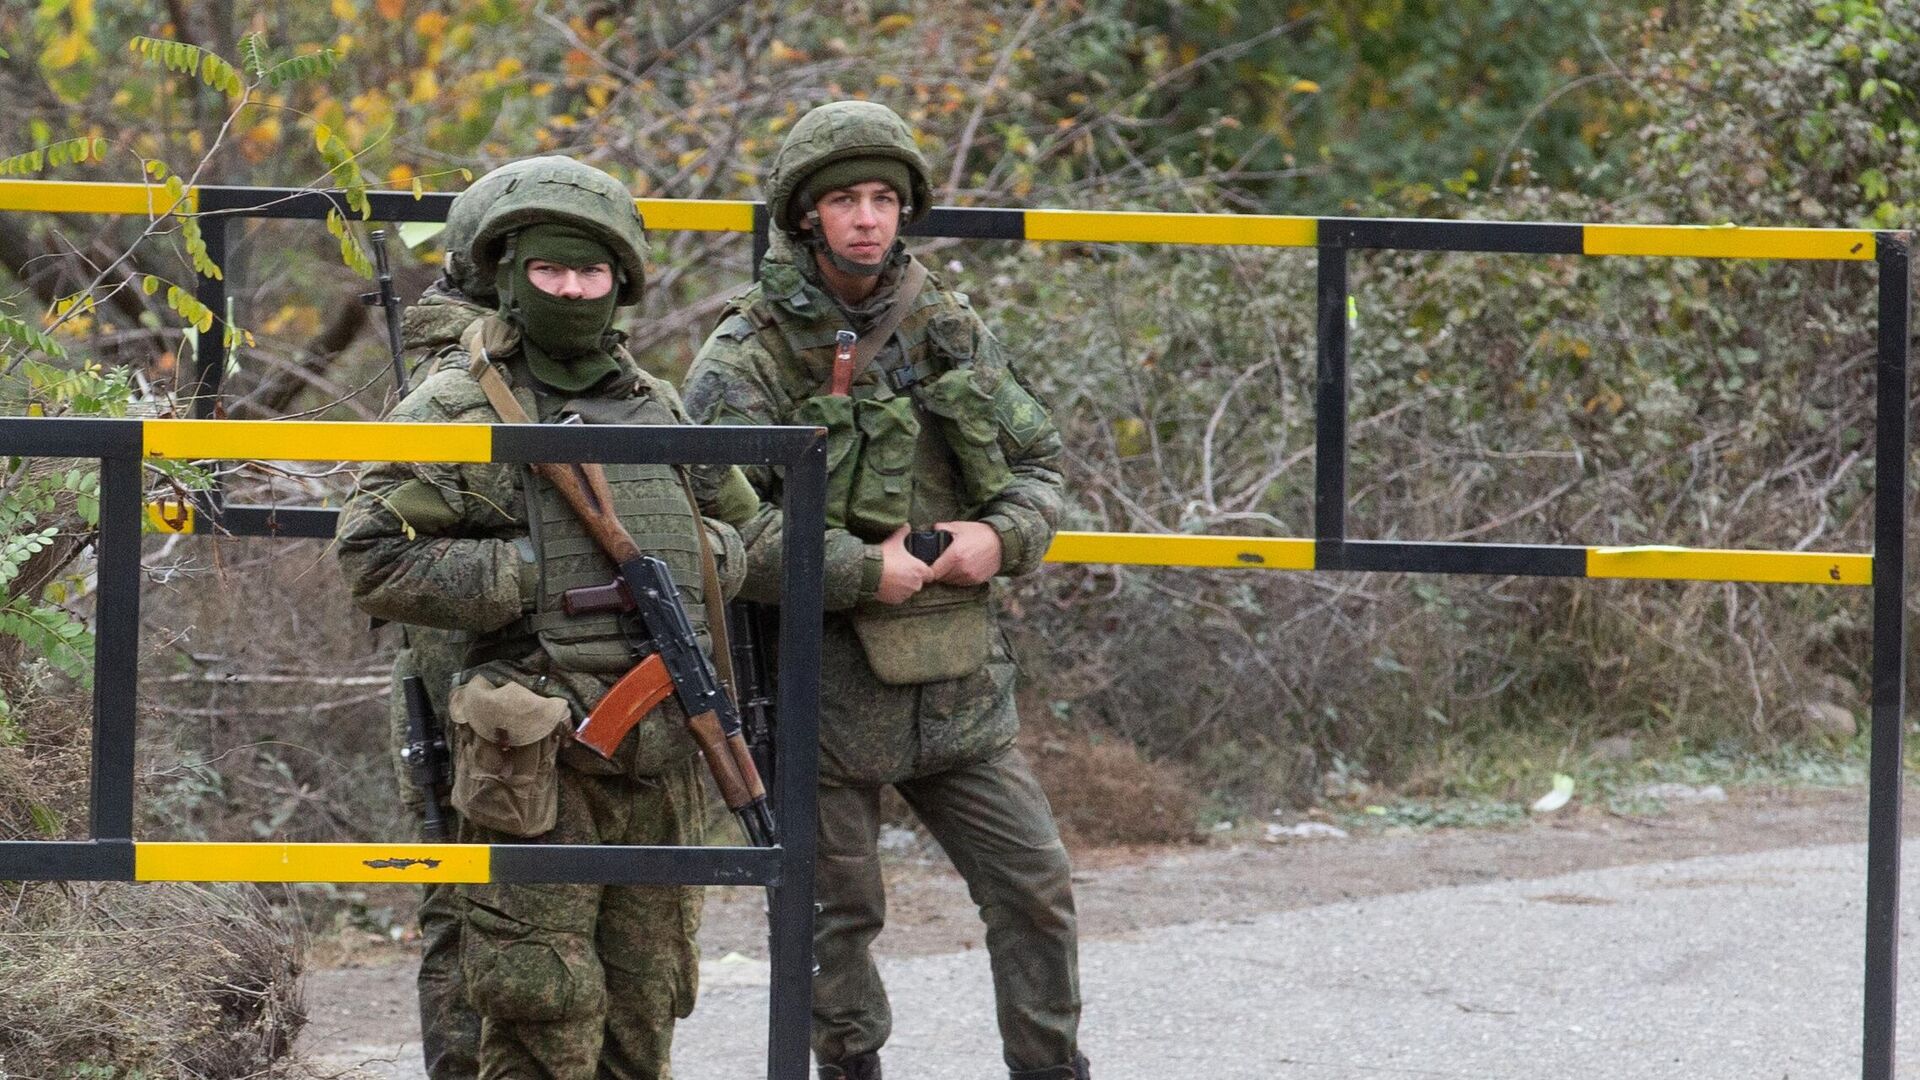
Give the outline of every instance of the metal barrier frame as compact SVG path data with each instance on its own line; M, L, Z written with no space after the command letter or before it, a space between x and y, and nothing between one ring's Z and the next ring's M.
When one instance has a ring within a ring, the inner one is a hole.
M0 455L97 458L101 461L94 700L88 841L0 841L0 880L442 882L760 885L770 887L770 989L768 1075L777 1080L805 1080L808 1070L811 995L820 625L822 616L825 479L825 441L817 429L784 427L672 427L0 418ZM780 649L795 660L778 686L777 771L771 786L776 815L789 826L777 848L527 844L347 843L186 843L137 841L133 836L142 531L149 514L143 504L143 459L205 460L261 458L309 461L571 462L762 465L785 468L782 509L795 531L783 550Z
M1906 628L1904 614L1912 232L1879 230L1599 224L962 208L935 207L908 236L1055 242L1313 248L1317 254L1315 503L1311 538L1061 532L1046 561L1254 569L1363 571L1870 586L1873 590L1870 784L1862 1065L1864 1080L1891 1080L1894 1075ZM1347 537L1349 263L1351 253L1371 250L1554 255L1812 260L1874 263L1878 290L1874 543L1872 553L1804 552L1363 540ZM345 203L338 191L207 186L186 192L215 263L225 261L228 223L236 218L319 219ZM0 180L0 210L156 215L167 211L163 189L142 185ZM766 250L768 222L764 204L744 201L640 199L636 204L652 229L753 233L755 267ZM219 529L237 534L332 536L334 510L229 506L216 496L199 505ZM370 191L371 217L382 222L443 221L452 195ZM196 416L210 416L227 356L219 334L203 335L189 390ZM782 653L797 670L818 655L795 651L794 619L782 617ZM226 282L202 278L195 295L215 312L225 310ZM810 983L782 981L776 968L773 1027L780 1038L781 993L810 994ZM770 1075L796 1080L804 1074L804 1029L799 1072L786 1073L787 1058L770 1053ZM114 482L118 499L137 498L137 471ZM110 487L102 474L103 543ZM0 419L0 452L7 452L10 424ZM818 671L792 672L817 691ZM813 535L796 517L788 539ZM775 956L784 925L775 914ZM779 751L790 753L784 718ZM807 775L812 776L815 748L808 745ZM117 693L101 682L101 702Z

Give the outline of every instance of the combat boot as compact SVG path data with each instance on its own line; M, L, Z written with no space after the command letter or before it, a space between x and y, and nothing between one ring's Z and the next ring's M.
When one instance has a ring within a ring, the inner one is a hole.
M868 1051L843 1059L838 1062L818 1065L818 1080L881 1080L882 1075L879 1055L874 1051Z
M1090 1080L1090 1062L1083 1054L1076 1054L1071 1063L1030 1070L1010 1070L1010 1080Z

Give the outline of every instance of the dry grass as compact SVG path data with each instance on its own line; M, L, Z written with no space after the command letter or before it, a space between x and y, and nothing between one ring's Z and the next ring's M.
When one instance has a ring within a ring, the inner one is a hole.
M8 989L0 998L0 1065L13 1078L73 1076L76 1067L94 1066L155 1077L234 1078L258 1075L285 1054L304 1019L297 983L298 967L289 929L251 885L88 883L11 884L0 926L0 975Z
M35 882L0 884L0 1072L19 1080L94 1075L225 1079L267 1074L287 1051L304 1018L298 996L300 936L252 885ZM21 745L0 748L0 836L15 840L85 835L87 746L84 695L40 696L18 712L26 737Z

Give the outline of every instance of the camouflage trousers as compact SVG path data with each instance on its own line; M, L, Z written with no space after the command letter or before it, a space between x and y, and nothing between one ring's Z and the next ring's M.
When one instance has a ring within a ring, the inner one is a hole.
M1048 801L1021 753L1010 747L984 761L896 783L895 787L945 851L963 878L984 922L1005 1061L1010 1070L1043 1069L1074 1061L1080 1012L1076 919L1068 861ZM819 791L816 954L812 1044L816 1059L825 1064L881 1048L891 1032L891 1009L869 946L884 924L885 896L877 845L880 822L880 787L822 785Z
M481 1018L478 1075L484 1080L539 1077L548 1080L663 1080L669 1077L673 1022L691 1013L697 988L697 944L703 889L693 886L603 886L488 883L458 885L461 967L468 997ZM562 766L558 824L533 842L572 844L700 845L704 840L706 795L698 756L647 780L587 775ZM462 840L479 843L527 842L463 822Z

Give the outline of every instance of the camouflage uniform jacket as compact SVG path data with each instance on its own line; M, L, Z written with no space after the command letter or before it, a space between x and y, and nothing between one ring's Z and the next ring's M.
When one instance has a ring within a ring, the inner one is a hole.
M878 545L889 529L834 527L830 506L824 572L825 630L822 715L823 777L849 782L884 782L984 758L1010 742L1018 726L1011 705L1012 663L996 631L987 667L966 677L915 686L881 685L853 638L851 621L884 608L876 599L881 563ZM1052 419L1019 382L1006 353L961 293L945 289L931 275L890 343L854 382L851 396L862 401L895 397L882 373L910 366L924 386L950 370L969 368L983 399L995 401L992 437L1012 478L983 502L970 502L959 464L937 423L924 422L910 457L911 521L919 529L941 520L977 520L993 527L1002 541L1002 576L1027 574L1045 558L1062 502L1061 443ZM734 300L700 351L685 383L688 410L701 423L771 425L808 422L807 402L821 396L830 375L835 331L865 329L879 314L874 303L850 313L800 266L808 257L777 229L761 280ZM759 528L748 542L749 566L742 597L777 604L781 546L779 477L769 468L745 470L763 500ZM965 590L930 584L916 599L942 604ZM881 293L890 293L905 263L901 258L882 280ZM837 451L829 434L829 468Z
M529 468L507 464L391 462L370 467L343 511L338 531L340 564L356 603L371 615L393 621L466 632L467 667L481 663L542 693L567 698L582 716L617 679L617 673L567 670L553 664L523 631L523 618L540 602L541 576L525 514ZM394 409L393 421L436 423L501 423L467 366L465 353L456 348L438 353L439 365ZM641 725L617 754L613 769L599 769L583 755L566 755L576 768L651 776L692 750L675 716ZM635 402L656 412L664 422L690 422L671 385L648 374L619 349L622 372L605 383L598 396L612 402ZM694 488L720 572L723 594L735 593L746 569L738 531L720 517L724 494L695 475ZM494 353L525 409L541 420L552 420L567 400L534 392L510 344ZM704 612L690 600L689 616L702 626ZM680 582L683 591L697 590L697 578ZM671 699L662 708L678 712Z

